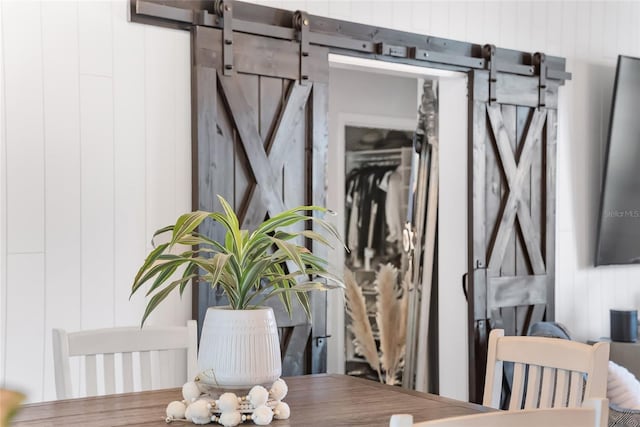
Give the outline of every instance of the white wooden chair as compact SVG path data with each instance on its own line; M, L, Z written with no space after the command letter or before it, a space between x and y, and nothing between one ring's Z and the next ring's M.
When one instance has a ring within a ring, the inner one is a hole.
M122 327L92 330L69 333L61 329L53 329L53 345L56 392L59 400L73 397L70 358L78 356L84 359L84 374L86 385L86 396L98 395L98 385L104 384L104 394L124 392L162 388L181 385L189 379L193 379L197 373L197 323L191 319L185 327ZM100 377L97 372L102 365Z
M524 410L504 411L448 418L414 424L413 427L511 427L515 426L522 427L607 427L608 401L604 399L586 399L582 407L574 408L530 409Z
M553 338L522 336L504 336L504 330L496 329L490 332L488 347L486 374L483 405L498 408L502 392L503 362L514 362L512 390L508 410L544 408L558 408L562 407L579 408L584 400L593 398L606 399L607 383L609 343L598 343L593 346L578 342Z

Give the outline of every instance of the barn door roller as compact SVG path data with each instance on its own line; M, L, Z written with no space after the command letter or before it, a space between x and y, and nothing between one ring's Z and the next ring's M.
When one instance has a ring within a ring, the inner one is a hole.
M539 108L544 108L546 105L547 72L546 55L543 53L538 52L534 54L533 60L539 79L538 93L539 99L538 104Z
M217 0L214 2L213 11L218 17L222 18L223 44L222 48L223 58L223 72L226 77L234 74L233 59L233 14L231 2L225 2L222 0Z
M489 71L489 105L498 100L497 99L496 89L497 83L497 75L498 69L496 55L496 46L491 44L486 44L483 48L483 55L485 59L486 66Z
M298 32L298 36L300 49L299 60L299 82L304 85L308 84L309 80L308 60L309 54L309 18L307 13L302 11L296 11L293 16L293 26Z

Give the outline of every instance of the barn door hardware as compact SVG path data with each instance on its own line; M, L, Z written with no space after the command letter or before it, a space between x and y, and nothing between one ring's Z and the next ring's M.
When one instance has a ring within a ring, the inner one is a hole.
M393 45L386 43L380 42L374 44L375 52L376 54L402 58L410 58L414 57L415 48L403 46L399 46Z
M222 18L223 42L223 72L226 77L234 74L233 63L233 16L231 2L225 2L222 0L215 0L213 8L214 12L218 17Z
M489 105L497 101L497 95L496 91L497 81L497 75L498 69L496 57L496 49L495 45L490 44L486 44L483 48L483 55L485 59L485 64L489 71Z
M544 108L546 105L546 90L547 86L546 82L547 76L547 70L546 57L544 53L538 52L534 54L534 63L539 79L538 94L539 98L538 105L539 108Z
M293 26L298 32L298 37L300 45L299 66L299 76L300 74L299 83L305 85L309 83L309 76L308 63L307 59L309 55L309 18L307 13L302 11L296 11L293 16Z

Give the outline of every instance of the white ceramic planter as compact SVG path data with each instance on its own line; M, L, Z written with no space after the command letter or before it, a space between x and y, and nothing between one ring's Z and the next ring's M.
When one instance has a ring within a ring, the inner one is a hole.
M209 307L205 316L200 343L198 357L199 372L208 371L214 376L218 386L226 388L249 388L258 384L269 385L281 376L281 358L279 338L274 313L270 307L264 307L248 310L234 310L227 307Z

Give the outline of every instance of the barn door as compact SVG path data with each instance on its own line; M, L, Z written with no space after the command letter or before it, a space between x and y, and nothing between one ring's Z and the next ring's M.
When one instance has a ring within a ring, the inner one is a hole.
M192 32L192 51L193 159L193 209L219 210L216 194L221 195L234 206L243 228L251 230L266 218L285 209L304 204L325 205L325 173L328 138L327 115L328 51L324 48L312 47L295 41L281 40L194 25ZM279 300L274 299L273 306L280 330L283 359L283 376L326 371L326 297L324 293L315 293L311 296L313 324L308 321L300 305L294 307L295 312L291 318L282 310ZM201 285L194 297L194 310L201 325L207 307L226 303L220 295ZM205 224L202 231L220 241L224 236L213 224ZM322 254L323 247L310 247L314 252ZM304 239L297 244L309 245Z
M552 320L554 316L555 173L557 93L557 84L541 84L539 77L529 77L498 73L495 81L490 81L488 71L477 71L471 73L473 92L470 97L470 115L473 126L470 130L470 201L469 332L470 400L477 402L482 401L488 333L493 328L504 328L507 335L525 335L530 324L544 319Z

